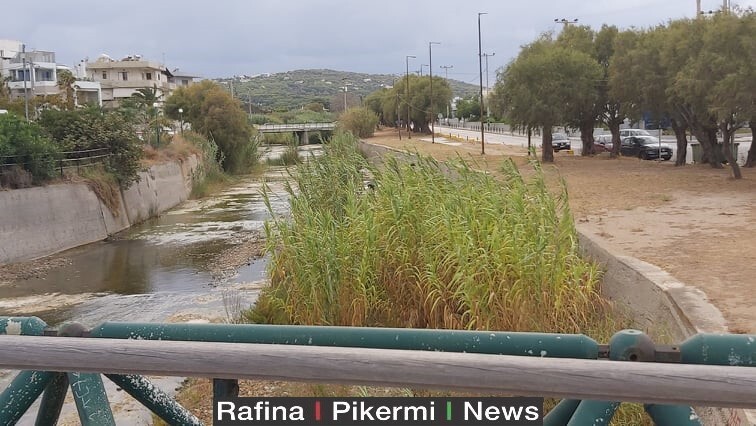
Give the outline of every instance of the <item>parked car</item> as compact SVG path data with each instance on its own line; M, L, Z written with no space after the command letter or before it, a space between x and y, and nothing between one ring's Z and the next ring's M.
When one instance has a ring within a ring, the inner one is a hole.
M597 152L611 151L613 147L612 136L611 134L601 135L594 138L594 145Z
M639 158L648 160L651 159L657 159L661 156L662 160L670 160L672 156L672 151L668 146L659 144L659 139L652 136L632 136L622 139L621 146L621 154L628 156L636 156Z
M621 129L620 132L620 139L622 140L627 137L632 136L652 136L649 132L643 129Z
M554 151L558 151L567 149L571 149L570 141L566 134L560 133L554 133L552 136L552 146Z

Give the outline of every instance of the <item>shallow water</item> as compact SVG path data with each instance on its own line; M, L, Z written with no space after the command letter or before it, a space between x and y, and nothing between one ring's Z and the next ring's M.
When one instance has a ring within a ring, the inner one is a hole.
M219 277L213 274L216 254L243 242L250 232L261 231L270 214L263 201L262 190L264 184L268 185L271 205L275 215L285 215L288 210L288 197L283 187L288 174L284 167L269 167L263 176L247 176L231 187L214 196L199 200L190 200L156 218L136 226L108 240L73 249L57 255L70 259L70 264L52 270L42 278L24 280L0 287L0 315L38 316L51 325L72 320L91 326L106 320L131 321L163 321L173 315L190 315L194 317L222 317L225 311L223 297L229 291L239 292L247 307L254 302L259 289L245 285L264 279L267 258L259 259L241 267L229 277ZM303 157L319 152L319 146L301 147ZM268 156L280 155L284 148L276 147L266 152Z

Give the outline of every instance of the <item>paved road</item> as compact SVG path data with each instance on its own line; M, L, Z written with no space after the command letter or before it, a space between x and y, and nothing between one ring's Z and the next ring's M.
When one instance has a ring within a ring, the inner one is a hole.
M527 148L527 136L515 134L507 134L493 133L485 132L485 138L486 144L502 144ZM450 134L454 136L473 139L479 141L481 136L480 131L452 128L444 126L435 126L437 135ZM738 153L738 162L742 165L747 157L751 144L751 136L737 138L735 142L739 144ZM671 148L673 152L673 158L675 158L677 147L674 137L664 136L661 143ZM579 138L575 137L570 137L572 147L575 154L580 156L581 150L581 142ZM540 149L541 145L541 141L540 137L532 137L531 140L536 149ZM693 164L691 147L687 151L687 162Z

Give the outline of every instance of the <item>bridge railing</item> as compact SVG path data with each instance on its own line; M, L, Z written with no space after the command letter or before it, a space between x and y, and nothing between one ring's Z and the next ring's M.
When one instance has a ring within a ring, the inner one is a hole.
M271 124L255 125L256 129L263 132L278 132L293 131L316 130L333 130L336 126L336 122L310 122L306 123L276 124Z
M756 368L743 368L756 366L756 335L697 334L678 346L655 345L647 335L635 330L620 331L604 346L586 336L562 334L372 328L204 324L104 323L90 330L72 322L54 330L36 317L0 318L0 369L22 370L0 396L0 424L14 424L42 394L38 417L39 424L55 424L69 386L83 424L114 425L100 372L169 424L196 425L201 422L141 375L214 377L214 396L235 396L238 392L238 379L267 379L469 391L474 392L565 398L543 419L546 425L583 424L608 424L621 401L641 402L657 425L701 425L691 406L756 408Z

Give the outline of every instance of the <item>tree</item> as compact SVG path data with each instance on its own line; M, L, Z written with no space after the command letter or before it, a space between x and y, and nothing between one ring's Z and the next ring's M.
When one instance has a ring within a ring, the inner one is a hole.
M594 155L593 140L593 131L606 101L600 98L600 90L602 86L603 72L603 66L600 73L594 82L592 87L573 98L566 100L569 110L566 114L566 124L579 129L581 134L582 148L582 156ZM560 34L556 41L556 45L566 49L583 53L594 60L598 64L596 45L594 44L595 33L588 26L567 26Z
M456 114L458 118L462 118L468 120L479 120L480 110L479 96L474 96L464 99L458 100L456 104Z
M363 138L372 136L378 124L378 116L372 111L367 108L353 108L348 110L339 117L339 127L350 132L359 138Z
M430 97L430 76L421 77L410 75L397 81L392 89L381 89L370 94L365 101L368 108L381 117L384 123L390 124L406 120L409 113L409 120L415 125L414 130L420 132L430 132L430 122L436 118L431 116L432 112L438 113L446 110L451 100L452 94L451 89L445 79L438 77L433 77L433 99ZM406 90L409 81L409 97Z
M252 140L254 130L248 123L247 116L238 100L233 99L228 92L215 83L207 80L193 85L177 89L166 101L164 109L167 116L174 119L179 119L178 109L182 108L184 121L191 123L193 130L214 141L219 147L219 161L225 170L234 173L244 173L257 161L256 146Z
M66 70L62 70L57 73L57 82L58 86L65 96L65 100L64 104L67 110L72 110L75 108L75 101L74 90L73 86L76 80L74 76L70 71Z
M596 81L601 77L601 70L598 64L585 53L555 45L548 34L544 34L540 39L525 47L514 61L509 64L497 80L492 97L492 104L497 115L506 117L513 124L531 128L543 126L542 147L542 162L553 162L552 127L567 122L569 113L573 110L571 105L585 102L587 95L594 93Z

